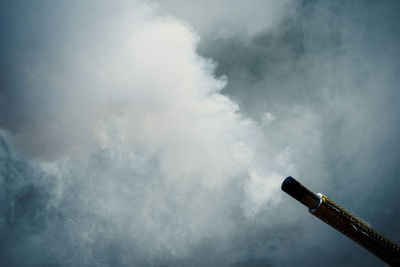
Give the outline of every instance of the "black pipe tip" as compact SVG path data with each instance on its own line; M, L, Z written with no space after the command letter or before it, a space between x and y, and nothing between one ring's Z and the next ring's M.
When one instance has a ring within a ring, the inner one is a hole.
M288 193L296 189L299 183L301 185L298 181L296 181L293 177L289 176L283 182L281 186L281 188L284 192Z
M293 197L306 206L310 209L312 209L318 206L320 201L320 196L319 196L307 188L292 177L288 176L283 182L281 188L282 190Z

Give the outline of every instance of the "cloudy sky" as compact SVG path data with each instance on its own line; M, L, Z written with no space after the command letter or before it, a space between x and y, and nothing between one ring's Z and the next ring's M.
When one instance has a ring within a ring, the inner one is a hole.
M0 4L0 266L363 266L384 266L382 262L351 241L309 214L306 208L280 191L280 183L290 174L315 191L324 193L395 242L400 243L400 196L398 192L400 188L400 2L394 1L235 0L203 1L166 0L96 1L6 1Z

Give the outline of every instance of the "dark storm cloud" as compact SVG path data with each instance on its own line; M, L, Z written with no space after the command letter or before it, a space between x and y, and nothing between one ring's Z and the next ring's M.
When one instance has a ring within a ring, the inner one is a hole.
M236 176L248 175L225 160L228 146L223 142L228 136L269 150L258 159L241 146L235 147L242 161L250 159L270 165L282 165L279 174L294 175L315 191L323 192L398 243L400 238L397 228L399 220L399 133L400 128L399 83L400 5L395 1L305 1L300 5L290 1L272 1L200 3L177 1L160 1L161 7L192 24L200 33L199 52L217 62L216 76L227 75L228 83L222 92L238 102L242 112L260 124L268 145L263 144L254 124L230 117L236 108L224 99L220 102L206 97L211 103L200 102L200 109L210 111L204 118L187 107L199 104L174 87L165 77L177 77L174 68L187 80L198 79L192 72L182 72L193 65L177 65L193 47L168 50L176 61L167 70L157 68L161 61L145 56L134 82L125 82L130 86L141 85L141 76L151 77L151 81L161 80L168 90L176 94L171 98L161 90L149 95L139 93L140 101L134 102L135 111L124 110L125 103L107 107L108 115L120 118L109 132L118 132L120 124L128 136L110 137L105 146L92 146L93 126L88 121L104 115L102 105L86 87L99 86L98 93L120 80L119 72L131 67L119 53L106 58L112 67L104 67L99 61L100 74L107 70L107 78L98 82L84 67L73 71L75 61L84 65L114 45L102 31L99 22L117 20L120 9L95 8L93 2L77 5L51 1L19 2L3 1L1 5L0 126L3 130L0 146L0 196L1 200L0 243L0 262L7 266L309 266L382 266L380 261L313 217L295 201L283 195L280 203L267 202L252 191L264 177L263 171L253 172L254 184L238 178L228 179L232 167ZM84 108L66 102L71 77L83 83L76 91L82 93ZM172 26L178 44L189 42L190 32L167 20L160 24ZM183 118L173 110L166 114L167 124L158 117L170 105L164 105L163 98L174 106L183 107L188 116ZM88 159L75 159L67 148L84 146L90 146ZM163 51L163 47L144 42L141 47L146 56ZM57 162L30 158L33 154L52 159L62 156ZM201 87L222 87L206 79ZM164 131L163 123L185 131ZM272 199L280 195L271 185L269 193ZM202 62L199 68L212 72L213 68ZM145 28L159 36L157 26ZM149 122L136 113L152 115ZM77 109L71 115L65 116L65 109ZM217 184L215 176L221 176L222 186ZM87 113L86 106L94 110L95 115ZM165 146L155 152L153 147L161 144ZM196 170L194 178L184 174ZM105 41L105 45L91 46L95 43ZM225 128L230 135L219 135ZM58 77L63 83L58 85L54 78ZM18 153L9 144L17 144ZM193 139L200 144L192 147ZM128 26L135 29L136 21ZM210 153L200 152L209 147ZM176 177L185 178L181 183Z

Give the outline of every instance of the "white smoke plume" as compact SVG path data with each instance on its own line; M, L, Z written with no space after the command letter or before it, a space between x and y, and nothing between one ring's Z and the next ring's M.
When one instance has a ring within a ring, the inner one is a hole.
M220 247L226 249L229 240L235 237L238 221L234 216L244 216L242 220L250 220L268 206L278 203L280 182L293 166L282 159L287 151L280 152L267 142L260 124L241 115L237 104L220 92L230 78L214 76L215 62L198 55L196 51L199 37L189 25L176 18L164 14L153 5L139 1L115 7L102 2L84 12L75 4L67 4L65 12L72 16L56 26L58 32L40 48L41 57L26 51L16 51L27 87L19 92L35 103L33 107L26 107L27 121L12 129L5 128L7 138L24 157L28 157L41 178L34 181L33 186L41 188L51 187L48 203L37 210L37 218L44 218L43 229L23 240L27 244L25 253L32 253L32 248L51 247L45 258L33 257L39 265L53 257L67 265L103 265L157 264L187 257L191 251L211 240L212 244L224 243ZM11 220L19 222L17 207L11 206ZM25 191L17 188L14 192L16 204ZM117 252L102 257L98 256L111 247ZM225 264L237 261L241 256L225 259ZM50 218L45 214L57 209L57 216Z

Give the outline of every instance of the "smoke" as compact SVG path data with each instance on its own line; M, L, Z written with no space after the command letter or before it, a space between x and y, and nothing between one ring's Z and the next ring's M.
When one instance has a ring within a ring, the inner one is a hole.
M379 231L398 242L398 198L399 68L399 4L395 1L378 2L370 1L212 1L121 1L117 4L105 1L40 1L31 2L2 1L0 5L0 37L0 266L308 266L322 264L326 266L379 266L378 260L312 217L293 200L283 195L278 187L286 175L294 176L317 192L322 192L371 224Z
M395 222L399 222L397 203L399 181L398 156L399 112L398 108L399 58L399 4L395 1L376 2L372 1L336 1L303 1L296 9L281 17L280 24L246 38L233 36L216 40L209 39L200 44L201 53L216 60L219 64L215 73L227 75L231 80L222 92L238 102L242 112L255 120L261 119L267 126L264 132L270 142L277 146L289 143L291 160L296 163L297 176L313 189L325 193L390 237L398 242L399 236ZM312 219L301 218L295 211L287 211L287 217L297 216L294 227L304 233L301 244L320 252L315 255L295 247L297 254L290 256L300 261L277 259L277 252L273 257L275 261L260 261L275 266L310 266L318 263L331 266L352 266L357 265L380 266L378 261L339 237L334 232L321 236L327 231L317 225L310 226ZM280 246L288 250L291 246L280 239ZM296 233L290 232L287 240L294 242ZM252 8L263 10L269 4L260 4ZM317 232L319 240L312 239ZM280 203L280 207L287 209L284 203Z
M207 41L222 39L237 38L246 43L254 37L266 31L269 31L277 27L286 16L293 16L299 3L292 0L270 0L266 1L260 0L253 0L250 2L242 0L230 1L225 0L213 1L208 0L202 1L195 1L190 4L182 0L175 0L171 1L163 0L157 0L157 3L164 9L180 18L189 21L199 32L203 39Z
M15 32L7 41L5 59L8 74L4 77L0 98L3 105L0 120L3 131L1 164L5 166L1 182L3 219L1 224L2 244L1 257L4 265L121 266L175 264L193 259L195 251L202 251L206 247L230 251L229 242L239 236L236 232L241 223L247 223L265 208L279 203L279 183L290 165L281 158L286 153L268 143L259 123L242 115L237 104L220 93L228 81L225 76L214 77L216 63L197 54L198 36L187 23L163 13L153 4L138 1L111 6L107 3L56 3L40 2L39 6L21 7L14 3L5 4L8 9L21 8L23 17L9 20ZM243 257L229 254L225 257L216 256L211 264L233 264ZM24 28L29 26L38 36L22 36Z

